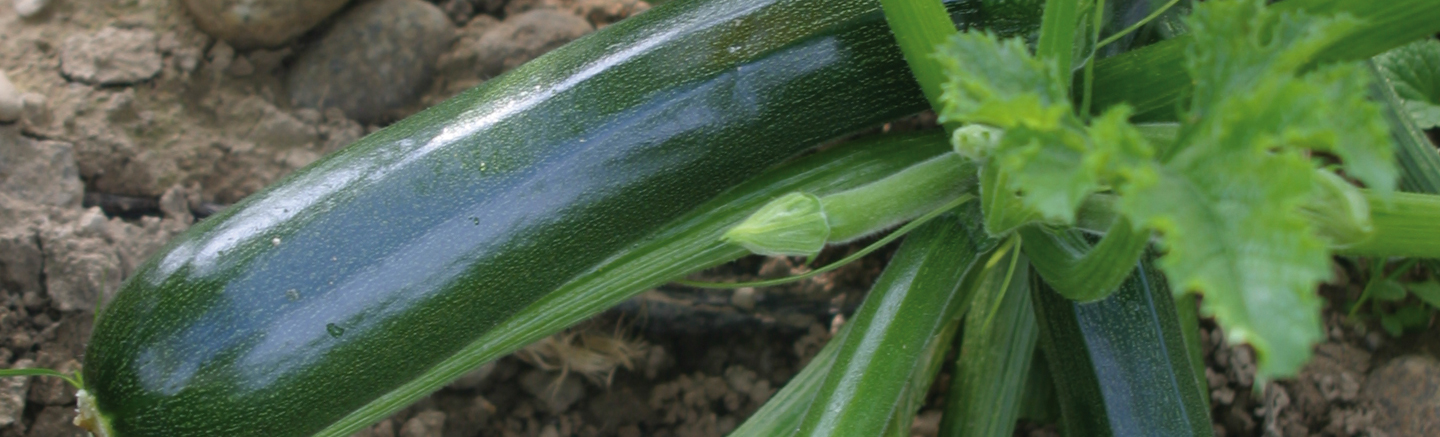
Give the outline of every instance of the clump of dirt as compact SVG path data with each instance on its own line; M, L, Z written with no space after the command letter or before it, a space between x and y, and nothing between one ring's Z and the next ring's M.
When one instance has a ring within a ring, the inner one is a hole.
M1440 402L1440 366L1434 358L1440 338L1435 332L1433 319L1426 329L1397 338L1383 331L1377 320L1348 316L1343 310L1358 300L1364 287L1350 279L1370 274L1355 268L1348 261L1336 263L1336 280L1320 289L1326 300L1325 316L1326 341L1314 348L1314 357L1295 378L1268 382L1260 387L1255 386L1255 355L1248 346L1234 347L1226 344L1221 330L1209 321L1201 328L1216 436L1394 436L1431 435L1440 430L1440 414L1435 411Z

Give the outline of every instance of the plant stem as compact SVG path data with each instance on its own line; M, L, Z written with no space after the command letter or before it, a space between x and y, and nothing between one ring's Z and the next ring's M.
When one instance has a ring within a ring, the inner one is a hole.
M1027 262L1014 262L1007 268L993 268L986 271L981 286L977 287L965 321L963 338L959 346L941 425L941 435L947 437L1012 435L1014 429L1038 337L1038 328L1031 297ZM1023 254L1010 253L1011 261L1021 261Z
M1021 229L1027 253L1039 274L1060 294L1071 300L1092 301L1109 296L1128 277L1148 244L1150 231L1136 231L1128 220L1121 218L1114 221L1100 242L1093 246L1077 235L1066 231L1050 231L1031 226Z
M943 108L941 97L941 85L945 79L945 75L939 62L934 58L935 48L957 32L955 27L941 2L936 0L881 0L882 9L909 66L932 109L938 112ZM956 126L945 126L952 131L959 124L951 123Z
M968 272L985 259L981 256L993 243L978 226L977 208L969 208L963 213L946 215L922 227L902 245L850 322L852 331L846 336L834 364L802 423L797 436L881 436L900 404L910 404L902 399L910 395L912 378L925 376L926 352L935 336L968 306L972 291L962 286Z
M837 244L852 241L930 211L957 198L967 192L973 192L976 170L973 164L953 153L943 154L876 182L835 194L821 197L821 202L831 228L830 243Z
M1440 258L1440 195L1398 192L1385 194L1366 190L1361 190L1369 207L1374 232L1367 240L1352 243L1347 247L1336 250L1338 254L1359 256ZM1104 234L1110 226L1118 220L1115 213L1113 196L1100 194L1086 200L1077 219L1076 229L1095 234Z
M1075 30L1078 24L1079 5L1083 0L1048 0L1045 4L1042 20L1039 42L1036 48L1036 57L1043 60L1053 59L1062 76L1062 83L1068 85L1072 70L1073 59Z
M1134 106L1138 119L1151 120L1173 119L1176 101L1190 89L1191 81L1184 69L1184 48L1190 37L1184 35L1103 60L1096 65L1094 88L1094 111L1101 111L1120 102ZM1288 0L1271 5L1278 10L1290 12L1302 10L1310 14L1331 15L1346 13L1360 20L1361 24L1337 38L1337 43L1324 50L1318 58L1321 63L1365 59L1417 39L1440 32L1440 4L1432 0Z
M1434 195L1397 192L1386 195L1365 191L1375 232L1371 238L1340 251L1344 254L1385 257L1405 257L1440 258L1440 196Z

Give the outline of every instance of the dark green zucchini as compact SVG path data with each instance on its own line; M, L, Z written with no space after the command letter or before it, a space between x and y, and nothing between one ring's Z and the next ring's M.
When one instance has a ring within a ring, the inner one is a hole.
M312 434L446 359L508 317L593 266L635 247L653 230L738 183L812 145L926 108L873 0L679 0L576 41L499 78L376 133L193 227L141 267L100 315L85 354L83 400L103 418L103 432L116 436L296 436Z

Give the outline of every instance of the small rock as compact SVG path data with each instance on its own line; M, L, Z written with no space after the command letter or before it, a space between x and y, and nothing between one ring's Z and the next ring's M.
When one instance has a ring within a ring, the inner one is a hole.
M32 126L42 126L50 122L50 113L46 97L42 94L30 92L22 94L21 98L23 107L23 118Z
M58 406L73 405L75 401L75 389L62 379L51 377L38 378L32 382L27 398L28 402L38 405L54 405ZM70 359L54 370L69 374L78 369L80 363ZM42 358L41 363L45 362Z
M23 96L10 81L3 71L0 71L0 123L6 123L15 121L19 119L23 113L24 109L24 103Z
M567 375L558 382L553 374L539 370L533 370L522 375L520 381L523 389L536 398L542 400L542 405L552 413L557 415L565 412L584 395L584 388L578 377L574 375Z
M1392 360L1372 372L1367 379L1361 394L1362 399L1374 402L1377 406L1373 425L1390 435L1405 436L1440 435L1440 363L1427 356L1404 356Z
M223 41L219 41L210 49L207 55L210 67L214 71L221 72L228 71L236 56L236 53L233 47Z
M753 311L757 302L756 291L753 287L743 287L735 290L731 297L731 304L746 311Z
M103 238L84 236L68 226L55 226L41 230L41 246L45 252L44 265L46 290L54 306L61 311L93 311L101 298L107 299L117 291L122 278L123 271L119 254Z
M0 378L0 429L20 421L25 405L25 400L30 378L26 377L13 377L9 378ZM34 363L31 359L22 359L14 364L13 368L17 369L33 367Z
M13 7L17 14L23 18L29 18L37 15L45 9L49 2L48 0L14 0Z
M189 191L184 187L177 184L166 190L159 200L159 206L161 211L167 218L174 219L186 225L192 224L194 220L193 214L191 213L188 198L191 197Z
M61 49L61 71L67 78L94 85L112 85L129 84L150 79L156 76L162 68L162 57L158 49L157 36L151 31L144 29L122 29L114 27L106 27L93 34L77 34L66 39Z
M395 437L394 422L395 421L387 419L371 427L363 429L360 431L352 435L351 437Z
M75 414L75 406L47 406L39 413L30 429L29 436L66 437L86 437L90 434L72 424Z
M441 435L444 429L444 425L446 418L446 414L439 411L425 411L406 421L399 433L399 437L428 437Z
M593 27L583 19L572 14L554 10L540 9L516 15L494 26L490 26L478 40L462 40L463 45L457 44L446 67L448 71L463 69L487 77L492 77L514 68L542 54L593 31Z
M496 362L491 361L469 372L452 382L448 387L462 390L474 389L478 388L493 372L496 366Z
M16 128L0 129L0 191L33 204L66 207L79 207L83 194L83 184L80 179L73 146L69 143L57 141L37 141L21 135Z
M441 0L438 5L450 18L455 23L462 25L469 21L475 14L474 5L468 0Z
M198 27L211 35L239 48L275 47L307 31L344 6L349 0L185 0L184 3Z
M636 0L511 0L504 5L504 10L507 16L514 16L530 10L550 9L557 10L572 14L588 20L596 27L602 27L609 24L645 11L651 8L650 4L644 1Z
M320 41L299 56L288 77L289 96L295 105L316 108L339 107L349 118L368 123L377 121L393 111L415 100L429 85L436 60L454 39L454 29L446 14L433 5L419 0L377 0L357 7L340 16L333 27Z
M37 205L15 198L0 190L0 288L26 294L37 292L41 289L40 279L43 269L43 254L40 249L36 229L45 219L45 214ZM0 310L0 319L3 319L3 310Z

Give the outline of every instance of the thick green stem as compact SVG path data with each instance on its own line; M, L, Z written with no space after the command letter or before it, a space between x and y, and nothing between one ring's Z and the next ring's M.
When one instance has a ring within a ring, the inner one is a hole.
M939 62L934 58L935 48L957 31L942 3L936 0L881 0L882 9L904 56L932 109L939 111L943 108L941 101L941 86L945 79L945 75ZM953 130L952 126L947 126L947 130Z
M820 201L831 229L829 243L840 244L864 237L880 229L885 229L934 209L975 189L976 166L952 153L941 155L874 183L843 192L821 197Z
M1440 4L1432 0L1288 0L1270 6L1281 11L1305 11L1312 14L1329 15L1347 13L1363 23L1336 39L1336 43L1319 54L1319 62L1345 61L1366 59L1390 49L1440 31ZM1096 65L1094 87L1094 111L1100 111L1119 103L1128 103L1145 119L1174 119L1175 102L1189 91L1191 81L1184 69L1184 48L1188 42L1188 36L1182 36L1103 60Z
M1128 220L1121 218L1114 221L1100 242L1093 247L1077 235L1067 231L1051 231L1032 226L1021 229L1025 249L1037 271L1057 292L1068 299L1080 301L1091 301L1107 297L1128 277L1148 244L1150 231L1136 231Z
M1208 395L1195 372L1172 293L1159 273L1147 261L1139 264L1117 293L1096 302L1081 303L1063 298L1038 281L1032 292L1040 333L1040 342L1051 370L1061 408L1065 433L1074 436L1207 436L1212 434L1212 425L1204 399Z
M929 358L925 354L936 334L957 317L970 300L969 290L962 286L966 273L983 260L979 255L994 244L978 226L977 211L973 206L961 214L948 214L923 226L902 245L850 322L852 331L845 337L837 358L799 430L798 436L881 436L896 413L895 409L912 393L910 386L913 379L925 375L918 373Z
M1440 258L1440 195L1398 192L1384 194L1366 190L1360 190L1369 208L1373 233L1368 239L1348 243L1346 247L1334 249L1340 254L1366 256ZM1113 208L1115 199L1107 195L1097 195L1086 200L1077 223L1077 229L1098 234L1106 232L1118 219Z
M1007 436L1013 434L1034 353L1038 332L1030 291L1028 264L1019 253L1011 253L1011 265L992 268L984 275L986 279L976 291L965 321L963 338L957 355L940 430L943 437L982 436Z
M1045 4L1040 33L1040 37L1036 50L1036 56L1040 59L1053 59L1065 79L1061 81L1068 85L1072 69L1076 28L1078 24L1080 4L1083 0L1048 0Z
M1365 191L1375 232L1370 239L1353 245L1341 251L1343 254L1394 257L1440 258L1440 196L1434 195L1398 192L1385 195Z

